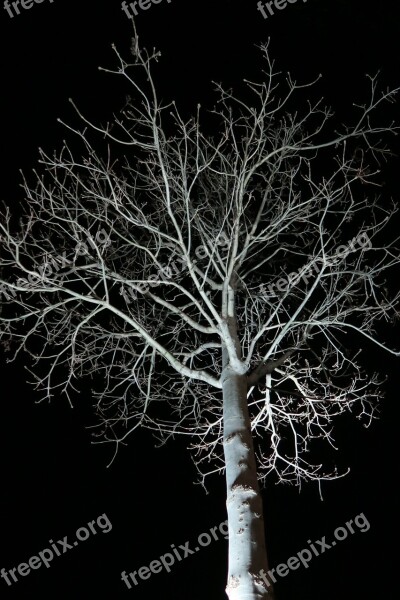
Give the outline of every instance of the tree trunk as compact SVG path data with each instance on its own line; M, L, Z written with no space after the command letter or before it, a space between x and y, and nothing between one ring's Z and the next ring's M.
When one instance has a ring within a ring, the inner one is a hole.
M227 490L227 508L229 531L229 552L228 579L226 592L230 600L273 600L274 596L272 585L267 578L268 564L265 543L263 509L257 478L256 464L247 401L247 375L237 374L228 363L223 372L223 402L224 448Z

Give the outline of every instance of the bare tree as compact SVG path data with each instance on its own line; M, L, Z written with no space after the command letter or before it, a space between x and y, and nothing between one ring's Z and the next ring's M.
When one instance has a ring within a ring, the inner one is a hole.
M121 116L105 127L93 125L76 109L84 123L82 130L66 125L82 144L81 159L66 144L58 155L50 156L40 149L41 173L35 172L35 188L23 177L26 211L17 228L7 207L1 214L1 339L13 359L23 350L29 353L34 386L48 399L65 393L71 403L77 380L91 378L98 421L97 441L115 443L115 451L137 427L148 427L162 443L177 434L188 436L203 485L206 474L226 471L229 534L229 568L226 592L231 600L272 598L274 593L269 578L259 481L272 472L281 481L321 480L343 476L309 459L319 437L333 446L332 417L355 409L368 427L383 389L378 374L367 375L357 359L359 351L347 338L370 343L399 357L378 338L377 323L398 318L399 292L391 296L384 285L386 274L400 264L397 240L389 240L386 227L397 208L393 202L380 203L373 195L379 161L388 152L379 135L397 130L393 123L378 125L371 121L381 105L393 101L396 90L378 94L376 79L372 77L370 103L360 106L355 125L326 133L332 113L318 101L291 111L292 96L305 88L275 71L265 44L259 47L266 64L261 83L245 81L242 97L217 85L219 101L212 114L219 124L214 136L205 135L200 128L200 105L195 117L185 122L173 102L163 105L158 99L150 67L160 53L141 50L134 34L131 65L124 61L114 46L119 69L103 71L125 76L133 91ZM257 466L253 441L258 435Z

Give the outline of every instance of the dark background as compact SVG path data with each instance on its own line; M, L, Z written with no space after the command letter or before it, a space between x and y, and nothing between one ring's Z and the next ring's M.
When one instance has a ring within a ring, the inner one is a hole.
M11 366L1 362L1 507L0 568L12 569L47 547L49 539L73 538L76 530L105 512L113 526L111 533L99 533L53 561L49 570L42 567L9 587L0 579L1 598L33 598L50 595L55 598L183 598L224 599L227 543L223 538L173 566L171 573L154 574L131 591L120 580L121 571L134 571L188 540L195 547L197 536L225 520L225 490L222 476L208 479L209 495L193 483L197 476L183 440L156 450L150 434L135 434L107 470L113 448L91 444L89 425L93 424L90 393L84 389L71 410L66 400L56 397L51 404L35 404L36 394L27 383L23 357ZM400 86L399 25L396 1L364 2L352 0L299 0L264 21L254 2L165 0L138 15L136 22L142 44L163 51L155 77L161 98L174 99L188 116L197 103L213 108L212 80L238 86L242 78L257 79L260 75L260 54L254 45L271 38L271 54L284 74L288 69L298 82L307 82L321 73L320 93L344 121L351 114L351 103L368 99L367 73L373 75L380 69L381 88ZM323 535L332 540L333 530L363 511L372 528L364 534L359 531L311 562L309 568L292 572L276 585L278 599L397 599L396 558L390 544L398 544L397 381L399 361L373 348L366 348L365 365L388 375L380 418L366 431L358 421L346 418L337 425L337 465L352 469L347 478L322 485L323 502L316 485L305 485L299 495L298 489L269 482L263 492L270 564L276 566ZM125 58L129 56L131 25L117 1L45 0L11 19L5 10L1 10L1 116L2 172L0 198L17 210L22 198L19 169L27 173L36 165L38 146L52 153L70 134L55 119L78 123L67 99L71 96L85 115L97 122L111 119L131 90L116 77L98 72L97 66L116 67L110 43L115 42ZM391 160L386 167L382 203L398 196L397 163ZM381 332L394 345L399 333L387 328ZM391 110L398 116L398 104Z

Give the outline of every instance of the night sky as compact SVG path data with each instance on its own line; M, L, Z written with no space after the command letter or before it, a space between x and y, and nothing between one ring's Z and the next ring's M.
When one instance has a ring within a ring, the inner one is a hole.
M113 528L108 532L99 531L52 561L9 585L0 578L0 598L87 598L224 600L228 545L221 532L218 539L183 560L128 589L121 579L121 571L134 572L188 541L195 548L197 538L225 520L225 485L222 475L208 478L208 496L200 485L184 439L177 439L158 449L149 432L136 432L107 469L113 454L112 446L93 445L90 427L95 423L89 390L83 386L71 409L65 398L55 397L51 403L35 403L39 397L28 383L24 356L10 366L1 355L1 508L0 567L9 571L49 546L49 540L75 539L75 531L105 514ZM367 74L379 74L380 89L400 87L400 25L396 0L369 3L353 0L298 0L265 19L256 2L163 0L137 12L136 23L142 46L161 50L162 55L154 75L162 99L175 99L183 114L190 116L198 103L212 109L216 98L211 81L239 87L242 79L260 78L260 51L254 46L271 38L270 50L278 69L302 83L322 75L318 90L342 121L350 121L351 104L368 100ZM303 567L277 580L277 600L397 599L397 560L389 544L398 545L398 376L400 361L363 343L366 368L388 376L379 419L366 430L358 420L347 417L336 424L337 466L352 469L347 478L322 484L323 502L316 484L304 485L300 494L297 488L275 484L273 478L263 490L269 561L272 568L326 535L328 542L336 528L363 512L370 525L369 531L358 531ZM119 1L25 0L26 8L1 10L1 106L2 182L0 196L18 215L23 198L19 168L27 175L37 164L39 146L50 153L72 137L56 118L75 125L80 124L68 100L69 96L92 121L104 122L118 112L130 91L122 79L99 72L97 66L116 67L112 43L128 58L132 29ZM383 166L385 183L381 202L398 199L398 159ZM386 340L396 347L399 329L381 328ZM400 116L398 103L392 113Z

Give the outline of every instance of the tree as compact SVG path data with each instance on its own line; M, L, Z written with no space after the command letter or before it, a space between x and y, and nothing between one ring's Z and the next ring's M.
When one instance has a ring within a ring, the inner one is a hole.
M259 481L273 473L281 481L296 483L340 477L344 475L307 458L322 439L333 445L331 423L334 416L357 409L368 427L382 393L379 375L368 375L358 360L359 351L345 334L399 356L400 352L386 347L377 332L378 322L398 318L400 292L390 293L384 285L386 273L400 265L396 240L389 240L387 225L396 211L395 203L385 206L368 194L375 183L380 158L389 151L376 137L399 129L391 123L377 126L371 120L384 103L393 101L397 89L378 95L376 78L371 78L370 104L360 106L355 125L325 135L332 113L318 102L310 103L302 116L291 108L293 94L313 84L297 85L289 76L284 94L266 45L259 46L267 67L261 83L246 81L242 97L218 85L219 106L210 111L218 123L218 132L207 136L201 129L201 107L186 123L173 102L163 105L158 98L150 66L161 54L140 49L135 30L130 65L113 47L120 64L117 70L102 70L124 76L132 87L132 96L113 125L95 126L75 107L85 125L82 130L66 125L84 147L74 152L65 144L60 153L50 156L40 149L41 174L35 170L36 188L23 177L26 209L17 226L7 206L2 210L0 271L3 306L0 331L3 346L15 357L23 350L31 356L34 387L43 390L45 399L64 393L71 403L79 380L92 379L98 423L97 441L115 444L115 451L138 426L149 428L162 443L178 434L191 437L193 456L202 480L210 473L226 471L229 536L229 568L226 592L230 600L273 598L274 591L269 578ZM98 138L91 142L89 133L101 133L107 144L103 153Z

